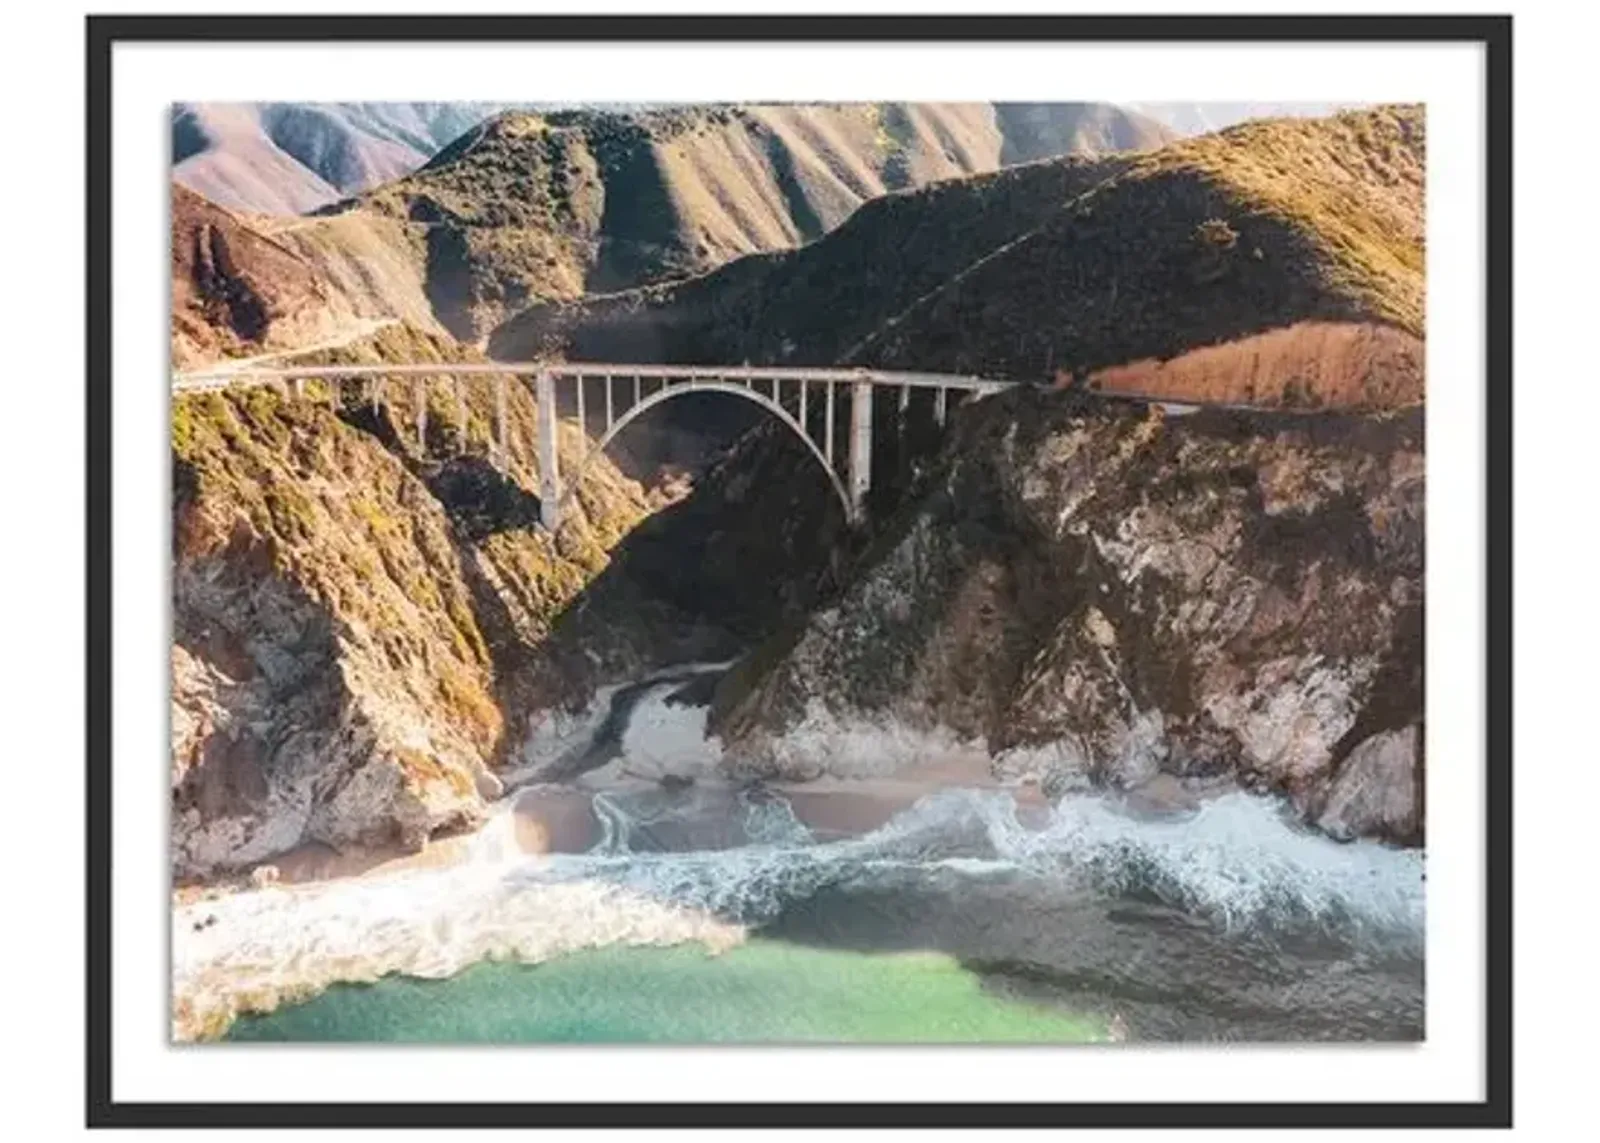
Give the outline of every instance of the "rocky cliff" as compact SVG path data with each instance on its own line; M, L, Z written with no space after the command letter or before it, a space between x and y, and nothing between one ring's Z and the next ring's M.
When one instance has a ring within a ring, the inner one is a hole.
M1309 820L1336 836L1371 835L1414 844L1422 835L1423 439L1420 411L1382 415L1203 412L1184 416L1063 392L1016 390L965 409L927 492L901 510L851 572L843 592L722 684L713 715L736 755L767 775L796 766L794 751L775 751L776 735L809 720L884 722L983 739L1003 771L1058 789L1085 781L1132 789L1158 776L1219 777L1286 794ZM792 778L814 773L819 760L806 759Z
M513 459L503 468L492 462L494 392L487 380L464 384L459 402L449 385L393 381L333 389L310 382L305 398L289 399L267 388L177 397L173 409L173 816L175 869L185 876L240 868L303 842L416 849L430 835L471 823L500 786L492 771L521 740L523 713L540 705L533 651L607 560L619 537L657 505L601 458L591 469L571 519L554 538L539 529L533 398L524 385L508 386ZM443 339L402 326L322 357L348 361L453 360L470 355ZM582 442L569 424L559 443L564 465L575 465ZM417 439L418 393L427 406L426 439Z

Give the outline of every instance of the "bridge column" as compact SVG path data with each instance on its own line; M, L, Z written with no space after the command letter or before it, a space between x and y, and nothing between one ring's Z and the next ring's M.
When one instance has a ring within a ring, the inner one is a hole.
M866 499L870 487L871 473L873 386L870 380L857 380L852 383L851 415L848 461L848 486L854 522L860 523L865 517Z
M511 462L509 446L509 430L507 409L506 378L502 373L496 377L495 402L495 427L499 468L509 476L511 470Z
M832 381L824 382L825 392L825 406L824 429L825 437L824 446L825 456L828 464L832 469L834 464L835 386Z
M557 446L557 428L554 380L550 373L542 372L537 376L536 384L541 516L541 522L548 532L554 533L559 525L561 490Z

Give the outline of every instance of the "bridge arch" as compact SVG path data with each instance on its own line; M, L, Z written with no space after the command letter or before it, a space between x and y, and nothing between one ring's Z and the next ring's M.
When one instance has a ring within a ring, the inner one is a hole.
M756 403L776 417L803 442L824 471L849 520L854 522L856 513L845 485L824 452L810 437L798 420L777 400L748 386L725 381L695 379L679 384L668 384L634 404L617 419L596 443L587 450L571 478L566 479L558 500L562 520L591 466L614 438L641 414L674 398L691 393L708 392L724 393Z

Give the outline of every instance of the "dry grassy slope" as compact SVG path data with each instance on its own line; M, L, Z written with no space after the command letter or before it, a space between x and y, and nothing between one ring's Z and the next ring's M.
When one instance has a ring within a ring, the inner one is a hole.
M426 332L444 334L429 299L422 258L426 228L366 213L329 218L289 219L233 213L174 183L172 247L173 301L172 356L175 367L188 370L221 359L285 350L332 340L364 319L396 318Z
M172 189L172 355L175 366L186 368L216 359L317 341L358 316L361 308L292 249L252 228L245 220L175 183Z
M423 330L444 333L428 291L425 256L427 235L424 226L364 212L326 217L260 220L258 228L281 246L296 253L332 287L346 296L364 317L392 316Z
M295 214L335 200L340 192L319 174L279 147L263 128L257 108L247 104L215 103L174 106L172 134L173 178L179 184L230 209Z
M1096 105L1029 105L1002 114L989 104L716 105L623 114L598 112L508 113L466 134L415 173L329 210L377 214L427 225L424 264L439 319L457 336L472 341L513 311L543 300L568 298L702 272L744 254L790 248L829 232L864 202L888 192L1062 151L1164 141L1170 133L1151 121Z
M532 307L507 321L490 337L490 352L505 359L550 351L588 359L699 362L765 361L790 364L827 364L844 359L891 314L908 308L976 260L1038 226L1065 201L1125 168L1127 156L1102 159L1072 158L1032 164L968 178L945 180L915 191L887 195L867 202L827 237L792 251L748 256L703 276L609 295Z
M494 395L488 382L465 387L466 422L444 382L422 388L428 409L426 445L416 441L416 388L396 381L384 386L376 412L369 391L349 384L340 396L311 382L308 400L289 399L268 387L174 400L174 809L176 866L189 873L246 865L301 842L418 844L432 832L474 818L494 784L487 772L521 736L523 670L556 617L606 563L606 551L651 508L643 492L601 459L590 469L578 513L555 540L537 531L534 401L522 385L509 386L514 458L507 480L488 464ZM321 356L345 361L458 360L463 351L445 338L393 326L370 341ZM559 441L564 465L576 464L579 434L569 426Z
M1338 392L1304 392L1302 371L1314 359L1311 345L1271 376L1257 378L1255 399L1313 403L1339 395L1354 403L1409 403L1422 397L1424 120L1421 108L1386 108L1316 120L1265 120L1142 155L1127 171L1059 211L1038 231L970 267L881 331L855 354L856 361L1036 378L1057 370L1092 371L1150 358L1164 359L1309 321L1389 327L1406 336L1368 375L1331 378Z
M866 206L824 239L789 255L742 259L702 278L565 305L536 307L508 322L490 341L495 355L521 354L534 348L582 357L826 364L839 362L945 370L1033 380L1140 364L1119 376L1148 376L1151 362L1230 343L1253 362L1261 347L1243 340L1301 324L1355 326L1332 336L1349 368L1334 376L1313 376L1323 333L1265 347L1274 368L1249 376L1255 392L1215 383L1216 360L1176 367L1162 380L1176 396L1204 374L1205 396L1292 403L1405 404L1421 398L1424 122L1421 109L1392 107L1316 120L1266 120L1139 154L1089 161L1060 160L892 196Z
M502 105L477 103L210 103L176 103L172 113L172 156L175 180L231 209L292 216L409 173L424 164L432 153L478 122L502 109Z

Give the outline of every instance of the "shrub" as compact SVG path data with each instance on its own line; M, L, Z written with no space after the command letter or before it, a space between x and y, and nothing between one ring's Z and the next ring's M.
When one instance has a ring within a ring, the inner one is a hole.
M1195 241L1203 247L1224 250L1230 249L1237 243L1238 233L1224 220L1213 218L1205 221L1198 225L1194 232Z

